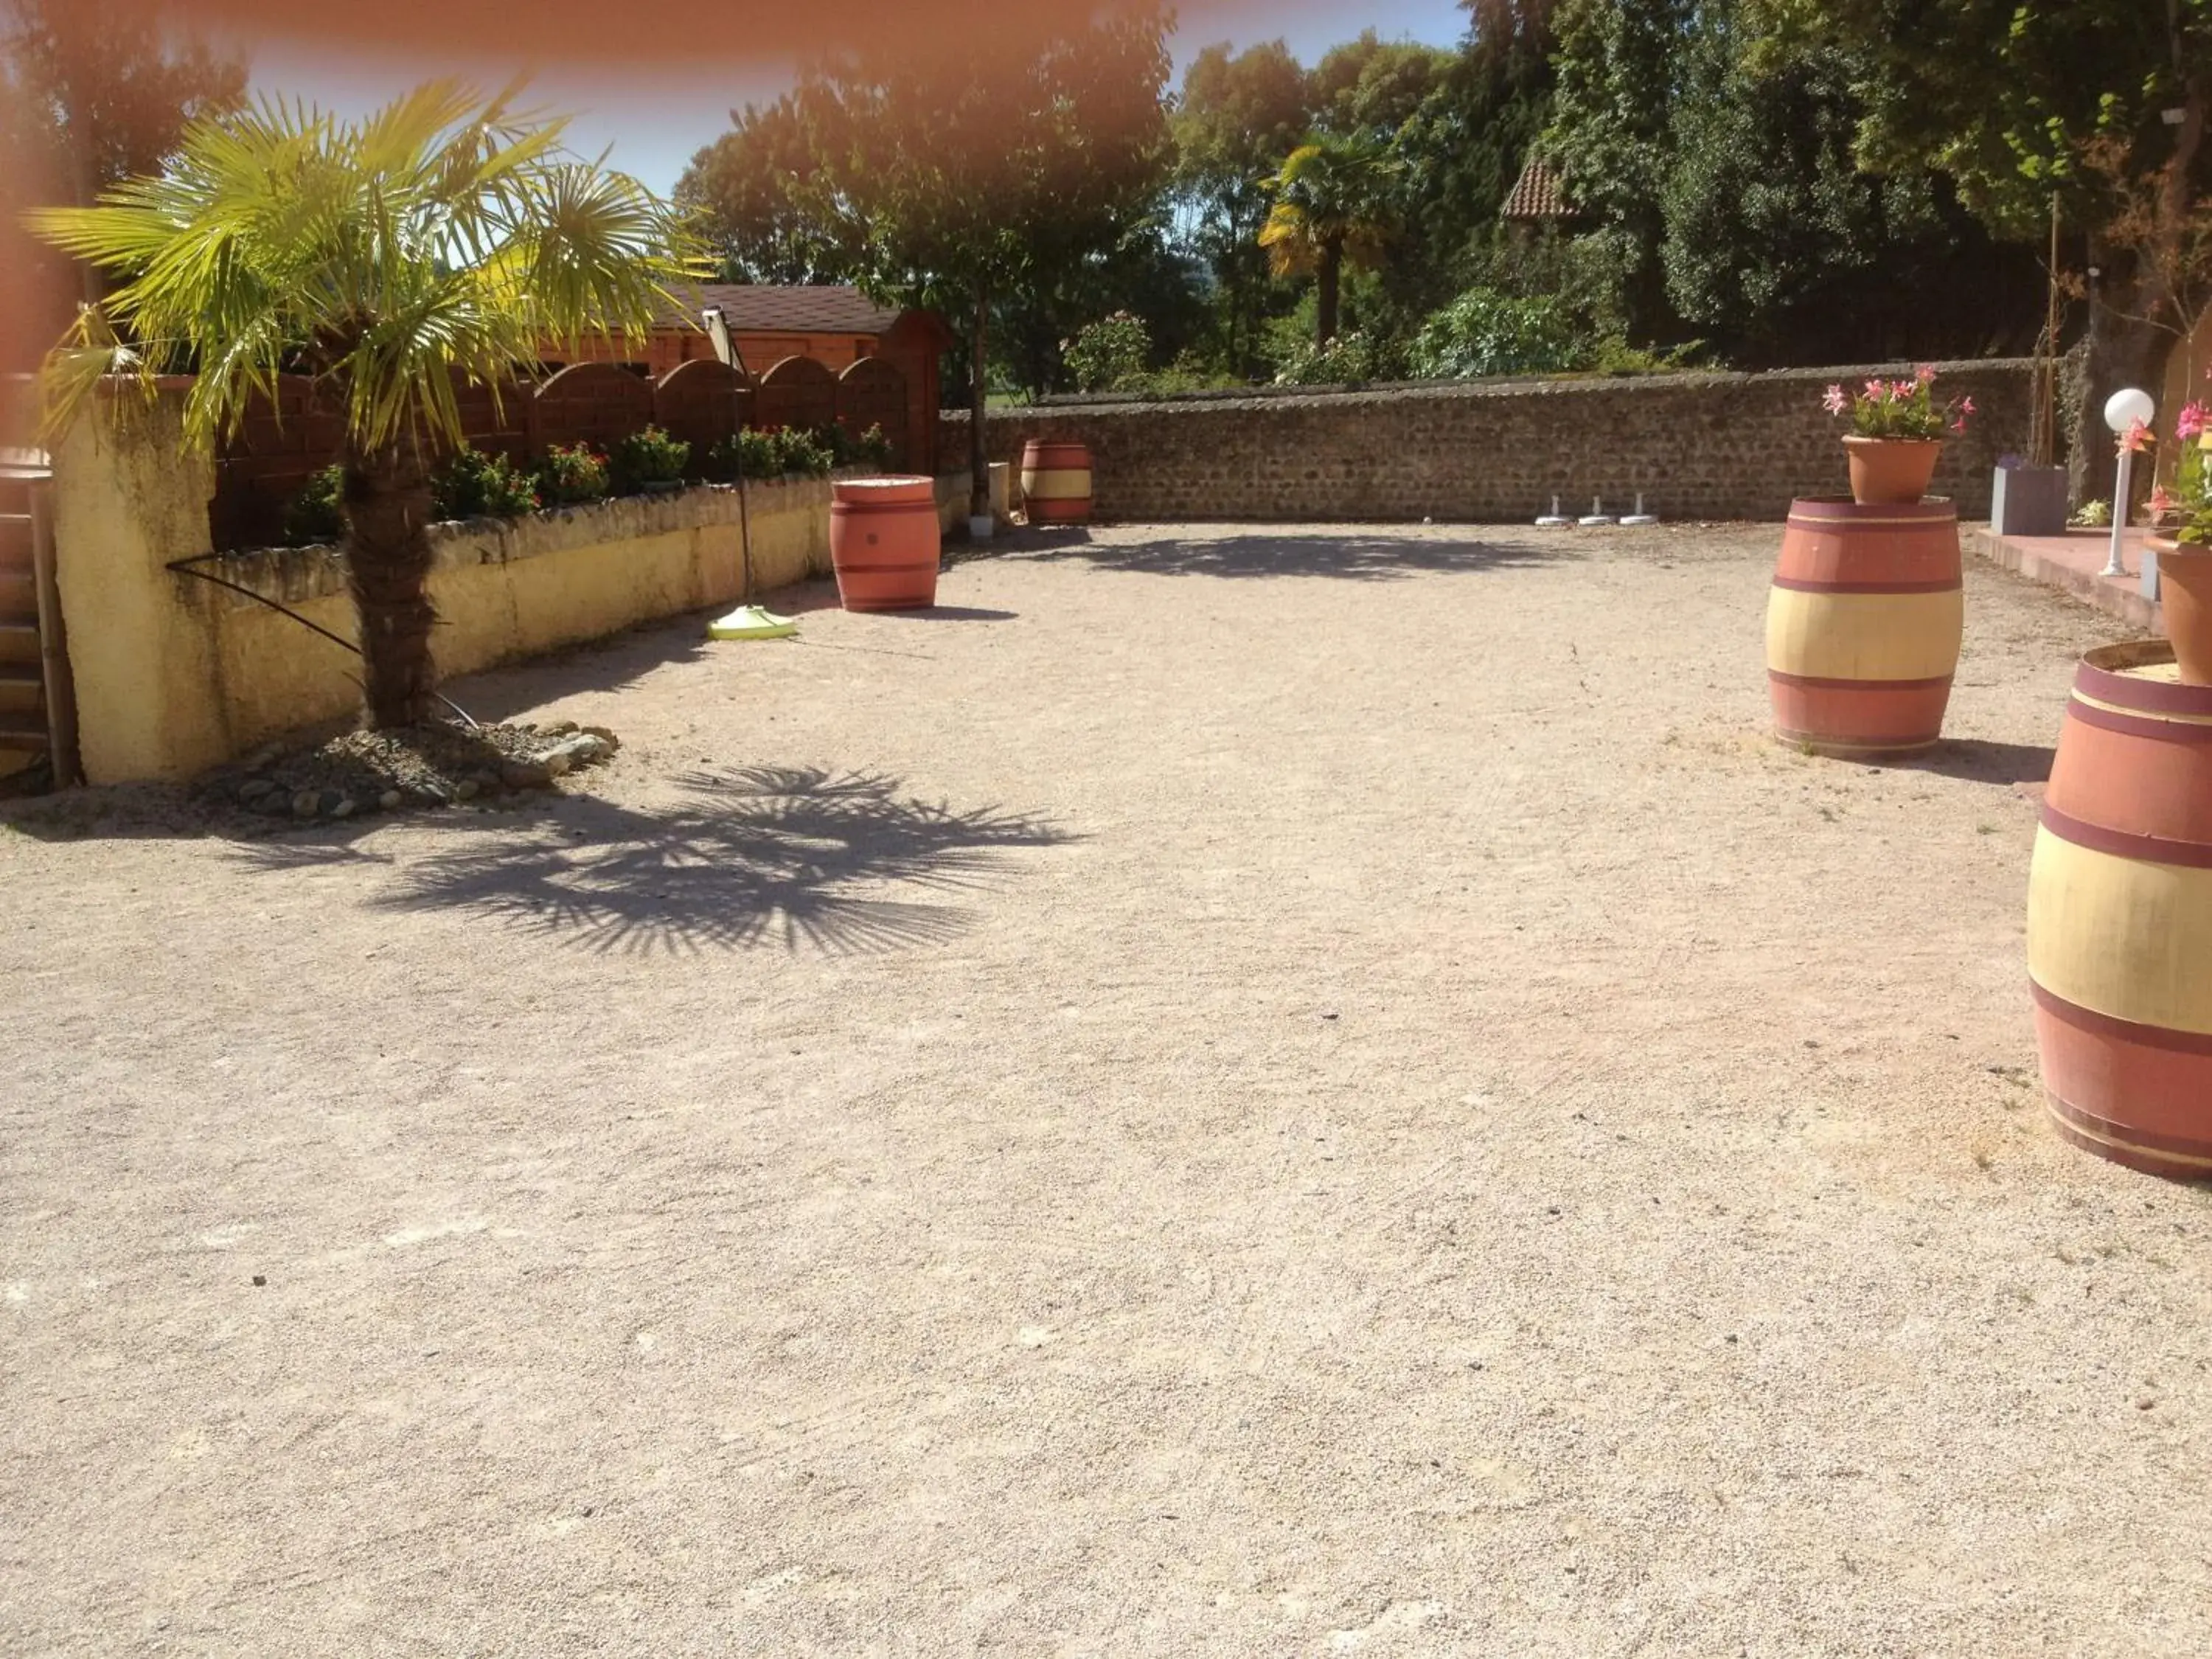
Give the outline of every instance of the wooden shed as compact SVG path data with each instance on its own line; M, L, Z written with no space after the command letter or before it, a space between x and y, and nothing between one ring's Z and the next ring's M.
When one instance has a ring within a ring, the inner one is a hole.
M877 359L896 370L903 384L908 432L914 440L908 463L921 471L934 473L940 354L955 342L951 331L935 313L879 307L854 287L835 285L775 286L709 283L685 291L685 307L654 329L641 359L634 349L607 339L586 342L583 349L553 353L550 362L627 361L657 380L683 362L714 358L714 348L700 317L708 306L720 307L747 375L757 382L779 363L795 357L818 364L835 380L861 359ZM787 370L781 380L799 379Z

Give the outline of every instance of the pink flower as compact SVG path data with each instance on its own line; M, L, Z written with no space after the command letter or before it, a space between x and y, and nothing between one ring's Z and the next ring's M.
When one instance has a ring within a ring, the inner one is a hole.
M2200 435L2212 424L2212 413L2203 403L2193 402L2183 407L2177 419L2177 437L2185 440Z
M1887 389L1884 382L1879 379L1870 379L1865 384L1863 395L1867 398L1877 401L1882 400L1886 395Z
M2148 499L2147 507L2153 520L2161 519L2173 511L2177 504L2175 498L2161 485L2154 488Z
M1953 429L1961 431L1965 429L1967 418L1974 415L1976 407L1972 398L1969 396L1960 399L1956 406L1956 421Z
M1911 398L1919 391L1919 384L1916 382L1898 380L1892 383L1889 394L1891 401L1902 401Z
M1915 374L1916 384L1922 386L1930 385L1937 377L1936 369L1932 364L1922 363L1916 366Z
M1850 399L1838 383L1829 387L1823 399L1824 407L1832 415L1841 415L1849 408Z
M2138 420L2131 422L2118 441L2118 449L2122 452L2142 452L2149 445L2152 434L2149 428L2144 422Z

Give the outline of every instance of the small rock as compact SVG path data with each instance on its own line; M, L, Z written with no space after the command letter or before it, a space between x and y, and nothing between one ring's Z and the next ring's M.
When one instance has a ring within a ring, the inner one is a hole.
M384 811L397 811L404 803L404 796L398 789L388 789L380 796L378 805Z
M302 790L292 797L291 809L293 815L302 819L315 817L320 805L320 794L314 790Z
M454 795L438 781L428 781L416 787L413 792L418 799L429 805L441 805L450 803Z
M542 735L550 738L560 738L576 733L580 729L575 722L569 720L558 720L541 723L535 728Z
M550 784L556 775L551 767L541 761L512 760L504 764L501 773L501 780L507 787L518 789L543 787Z
M349 817L356 811L356 803L349 797L343 796L329 809L329 816L335 819L343 819Z
M319 793L319 810L324 816L339 817L337 810L340 803L348 799L342 792L333 789L325 789Z
M236 793L240 799L251 803L274 791L277 786L267 778L254 777L248 779L239 787Z
M269 816L286 816L291 812L291 798L282 790L272 790L259 798L254 805L254 810Z
M566 775L572 769L572 759L567 752L557 750L542 756L537 764L546 773L549 780Z
M246 770L258 772L266 768L283 754L282 744L271 743L256 750L246 759L243 764Z
M561 762L556 775L574 766L587 765L608 757L615 751L615 744L598 732L583 732L564 738L540 756L540 760L550 763L558 758Z
M257 1273L252 1276L252 1284L256 1287L265 1286L267 1282L265 1275Z
M598 738L606 745L605 752L611 755L621 748L621 740L614 732L603 726L588 726L580 728L583 733Z
M479 785L473 778L463 780L453 787L453 799L461 801L471 800L479 792Z

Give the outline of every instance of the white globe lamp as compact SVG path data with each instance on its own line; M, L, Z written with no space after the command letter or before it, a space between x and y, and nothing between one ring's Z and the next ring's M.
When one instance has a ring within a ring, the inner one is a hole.
M2100 574L2116 578L2126 574L2122 553L2130 485L2132 451L2124 447L2119 451L2111 522L2111 538L2107 562ZM2155 416L2155 404L2147 392L2130 386L2114 392L2105 404L2103 414L2107 428L2116 434L2124 434L2137 423L2148 426Z

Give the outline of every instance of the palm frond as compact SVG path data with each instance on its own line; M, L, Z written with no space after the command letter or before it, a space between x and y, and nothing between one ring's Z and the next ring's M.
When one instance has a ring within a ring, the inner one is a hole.
M123 278L103 312L88 315L52 358L50 408L66 419L102 375L190 366L198 374L185 411L186 436L205 445L230 432L284 372L303 368L341 389L350 442L368 451L410 434L459 438L456 380L495 382L535 361L547 343L601 331L631 338L649 328L676 283L705 273L705 259L689 222L631 177L585 161L562 149L562 119L518 110L519 81L488 100L459 81L430 81L360 121L345 122L305 103L270 100L191 128L163 173L124 183L90 208L44 210L29 216L39 235Z

